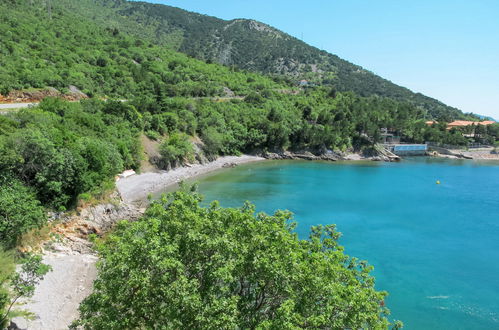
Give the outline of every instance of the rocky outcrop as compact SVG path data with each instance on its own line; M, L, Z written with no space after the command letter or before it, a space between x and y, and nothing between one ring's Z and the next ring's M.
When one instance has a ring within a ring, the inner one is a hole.
M24 330L20 328L19 328L16 323L15 323L11 321L9 327L8 325L7 330Z
M344 159L338 154L333 152L316 155L308 151L290 152L292 151L281 151L279 152L266 152L262 154L263 158L274 160L281 160L285 159L298 160L300 159L305 160L324 160L335 161Z
M61 222L54 229L54 234L61 238L61 242L52 244L53 249L60 252L66 252L70 251L82 253L90 253L92 244L89 240L89 235L95 235L100 236L107 232L118 222L122 220L134 221L139 219L145 211L145 207L125 203L121 201L115 203L107 203L77 209L77 212L70 214L51 214L51 220Z
M89 97L75 86L70 84L68 88L70 92L68 95L69 95L77 100L82 99L88 98Z
M430 146L429 149L428 155L436 157L448 158L459 159L472 159L474 158L463 154L463 152L459 150L453 150L441 147L435 146Z
M334 161L345 160L354 161L360 160L383 161L388 161L386 162L394 161L394 158L390 157L379 152L373 149L370 149L361 153L340 153L331 151L327 151L323 153L315 154L309 151L300 151L294 152L288 151L270 152L266 152L262 153L262 157L273 160L282 160L286 159L295 160L317 160Z

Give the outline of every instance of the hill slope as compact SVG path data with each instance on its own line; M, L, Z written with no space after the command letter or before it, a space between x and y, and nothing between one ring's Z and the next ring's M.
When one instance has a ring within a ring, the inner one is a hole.
M284 75L294 80L307 79L313 82L334 86L338 91L352 91L361 96L378 96L387 97L400 101L408 102L425 110L433 117L448 120L462 117L462 113L458 109L448 106L437 100L397 85L345 60L309 45L285 33L263 23L252 20L238 19L228 21L164 5L118 0L78 0L63 0L66 4L74 7L79 13L100 23L133 33L138 36L151 39L156 43L165 45L194 57L207 61L211 61L252 71L278 75Z
M53 5L50 19L42 2L36 1L19 0L0 4L0 93L5 94L12 90L35 88L53 87L63 91L73 84L90 95L127 98L139 95L154 95L161 93L170 96L198 97L223 96L225 87L240 95L245 95L257 88L282 88L283 85L275 83L270 79L257 74L232 72L229 68L189 58L183 54L155 45L146 39L140 39L114 29L105 28L89 19L82 18L75 9L61 2ZM88 7L96 11L100 7Z

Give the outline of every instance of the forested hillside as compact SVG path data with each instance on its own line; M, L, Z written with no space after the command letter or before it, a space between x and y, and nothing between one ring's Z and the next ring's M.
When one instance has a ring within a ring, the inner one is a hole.
M155 43L163 45L203 60L215 62L252 71L285 76L295 83L302 78L314 83L333 86L339 91L352 91L361 96L380 96L410 103L427 111L429 117L447 120L462 118L462 114L458 109L445 105L439 101L395 84L361 67L344 60L337 56L308 45L300 40L263 23L252 20L238 19L227 21L164 5L118 0L64 0L60 3L71 7L77 12L103 25L132 33L142 38L148 38Z
M92 95L124 98L139 95L151 95L160 91L170 96L185 96L198 97L224 95L223 87L227 87L239 95L244 95L255 89L270 89L283 87L271 80L256 74L247 73L243 74L230 72L229 68L218 65L210 65L190 59L184 55L155 45L149 41L125 34L116 29L103 28L89 20L82 19L79 14L70 8L60 6L52 8L50 18L43 2L19 0L0 4L0 93L4 94L16 89L52 87L63 90L70 85L75 85L86 93Z

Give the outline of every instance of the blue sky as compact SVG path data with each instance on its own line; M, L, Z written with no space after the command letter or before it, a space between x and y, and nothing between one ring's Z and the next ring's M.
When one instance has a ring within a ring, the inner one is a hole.
M303 40L311 45L324 49L396 83L440 100L449 105L457 107L466 112L473 112L494 117L499 121L499 0L312 0L306 1L278 0L153 0L153 2L166 4L225 19L250 18L264 22Z

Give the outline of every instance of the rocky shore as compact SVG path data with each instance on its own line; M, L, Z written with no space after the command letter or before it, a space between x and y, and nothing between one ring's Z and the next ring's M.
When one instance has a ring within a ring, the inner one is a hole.
M454 149L447 149L445 148L432 146L430 151L428 153L429 156L444 158L457 159L482 160L491 160L495 161L499 160L499 154L496 149L491 147L487 148L475 149L466 150Z
M309 151L296 152L286 151L282 151L280 152L271 152L263 153L262 156L267 159L276 160L282 160L286 159L295 160L306 160L315 161L319 160L330 161L360 161L364 160L367 161L387 161L389 162L395 160L391 157L378 152L356 153L342 153L330 152L315 154Z

